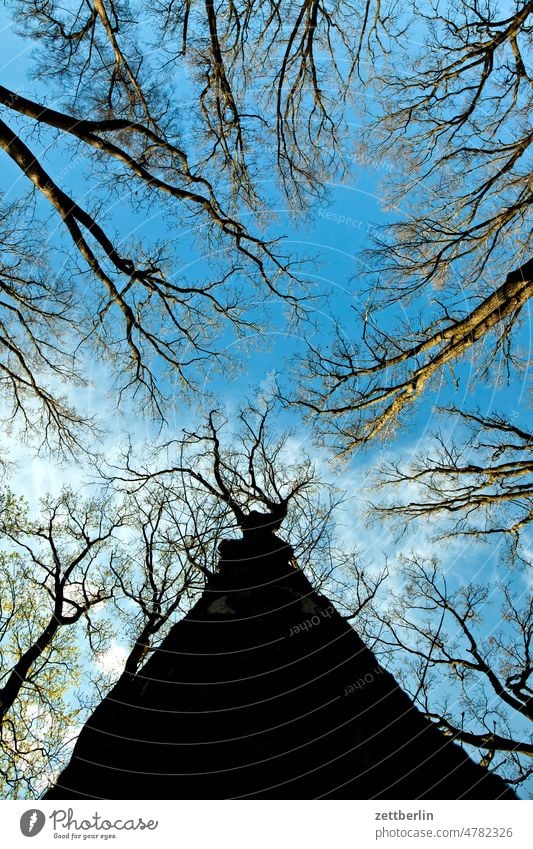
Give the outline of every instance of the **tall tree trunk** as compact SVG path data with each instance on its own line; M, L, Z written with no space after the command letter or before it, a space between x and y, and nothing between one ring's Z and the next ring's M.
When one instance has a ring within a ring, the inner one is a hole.
M241 798L515 798L503 781L470 760L466 753L423 716L327 598L315 592L303 573L294 564L291 548L267 530L222 543L219 569L190 613L176 625L142 669L125 684L123 680L99 706L82 731L70 763L45 798L132 798L136 799Z

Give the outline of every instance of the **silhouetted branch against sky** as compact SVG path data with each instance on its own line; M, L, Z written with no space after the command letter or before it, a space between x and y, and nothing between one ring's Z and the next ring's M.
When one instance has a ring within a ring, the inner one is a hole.
M184 499L194 498L194 514L219 515L219 534L224 526L229 530L241 527L246 516L254 510L272 515L290 537L297 554L321 549L320 540L331 544L330 526L335 508L342 502L343 492L336 493L332 484L320 479L310 458L301 444L295 458L290 447L293 434L289 430L281 431L277 418L281 408L271 399L259 405L253 404L241 408L233 425L219 410L213 410L197 423L193 431L184 430L182 435L149 451L146 445L139 450L129 449L120 463L102 468L102 474L111 482L132 492L142 493L146 486L157 486Z
M529 66L531 3L516 3L505 17L493 4L437 4L433 10L376 2L340 4L334 11L316 1L277 7L267 2L250 3L241 8L206 3L158 4L138 17L121 4L98 2L76 7L13 2L12 7L18 29L39 51L32 70L37 91L45 80L54 87L54 105L2 86L0 93L6 122L1 125L4 150L57 214L92 278L90 310L84 317L82 339L94 341L123 371L121 391L149 401L158 416L165 415L163 368L190 390L194 375L217 360L228 365L228 346L221 350L216 339L257 330L258 313L251 305L262 293L283 299L301 319L308 313L296 263L278 250L277 235L253 232L271 205L262 175L267 168L293 198L307 204L348 170L344 160L360 147L377 161L391 156L406 162L401 177L390 176L380 190L398 207L402 219L375 231L375 246L368 249L378 280L369 280L373 300L351 327L339 326L342 345L312 348L300 400L309 410L322 412L349 450L395 424L447 365L459 362L491 334L504 346L531 295L528 212L531 198L528 115L531 98ZM128 205L140 203L178 221L192 220L206 246L218 244L226 256L224 267L201 282L182 279L171 270L176 261L171 247L127 240L106 223L110 180ZM81 149L95 201L82 202L79 185L67 190L47 171L45 147L51 143L60 150ZM429 287L445 291L434 297L429 321L398 330L376 311L392 299L401 301ZM19 361L10 376L16 411L22 412L24 395L35 396L54 425L54 399L33 370L29 376L26 350L17 350ZM184 72L178 103L172 73L178 67ZM357 145L349 135L348 121L358 116Z
M0 792L3 798L38 794L68 753L74 730L116 679L126 681L137 671L177 616L183 615L202 590L215 562L215 547L220 537L220 517L197 509L187 490L180 494L160 486L148 486L140 493L129 495L105 487L91 494L64 488L58 496L43 498L37 515L32 515L24 503L7 490L0 495ZM105 657L118 648L121 665L106 674Z
M380 650L400 667L403 680L419 706L446 735L484 752L483 761L488 765L495 762L506 776L518 784L527 781L531 772L530 759L533 755L530 724L533 716L531 646L533 619L533 596L516 590L509 579L499 580L496 594L486 584L473 579L463 579L460 584L442 572L437 561L413 556L403 562L403 583L397 592L392 593L386 607L377 612L375 626L379 631Z
M437 3L429 10L419 10L415 31L421 38L398 47L377 71L372 84L377 98L363 101L368 108L362 118L363 147L373 145L377 158L402 157L410 166L396 176L393 172L382 186L389 205L402 218L377 231L374 244L365 251L375 288L364 296L365 305L350 324L339 320L338 341L328 348L310 349L300 403L326 421L322 428L336 435L340 449L350 451L385 431L390 433L411 407L445 370L468 360L486 365L482 345L485 340L513 366L513 341L521 318L527 321L531 291L531 125L532 87L530 46L533 6L530 2L510 4L514 11L503 16L497 3ZM391 325L385 309L393 303L400 307L392 313L401 317L414 304L424 308L424 319L408 313L407 321Z
M409 466L395 461L383 464L377 474L380 489L409 486L412 500L402 499L377 508L382 515L402 521L419 517L449 517L448 528L441 527L441 533L479 536L499 535L510 539L513 557L527 556L529 526L533 519L533 500L531 451L533 436L501 415L486 416L449 409L469 425L470 437L466 444L457 445L444 433L436 434L432 453L418 455ZM525 553L519 543L525 532Z

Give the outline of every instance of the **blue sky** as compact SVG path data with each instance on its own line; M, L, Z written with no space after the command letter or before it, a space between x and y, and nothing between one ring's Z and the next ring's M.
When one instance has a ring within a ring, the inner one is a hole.
M298 217L280 201L274 210L273 233L284 235L281 248L298 256L314 258L305 267L305 273L316 288L333 292L329 305L318 309L319 337L326 335L336 317L351 324L351 307L365 298L364 264L358 252L365 247L375 226L403 215L402 210L383 211L381 203L381 182L386 181L396 162L375 167L372 158L352 160L352 174L340 184L328 184L329 203L320 201L310 214ZM206 374L203 388L230 412L255 393L256 387L268 385L276 374L282 381L295 355L303 354L311 332L308 327L287 329L284 306L272 298L269 303L269 326L265 335L253 340L253 333L244 341L228 338L228 345L238 353L243 368L228 381L227 374ZM386 450L406 458L426 441L435 421L434 405L455 402L466 397L485 412L512 407L522 416L525 408L524 383L510 386L475 385L475 395L465 381L459 388L459 397L448 373L443 373L438 388L428 391L409 416L408 426L399 430L396 440ZM112 385L103 363L91 365L96 377L86 390L76 390L76 397L83 407L101 412L109 429L109 443L115 444L126 437L126 429L131 429L139 439L156 433L148 419L139 419L133 408L124 410L120 417L114 412ZM9 13L3 6L0 12L0 27L3 32L2 77L4 83L29 94L37 93L46 104L55 105L47 87L27 79L32 57L30 47L12 33L9 26ZM134 214L118 196L107 212L111 228L116 219L120 233L134 235L138 229L148 240L160 237L167 225L157 213L149 220ZM46 154L47 165L61 184L73 191L84 201L87 190L81 169L65 156L63 151L50 147ZM192 262L198 275L209 269L210 258L190 247L191 230L173 233L185 268ZM378 445L355 456L343 473L349 483L360 469L369 470L382 447ZM195 413L178 396L169 420L171 431L190 425ZM2 157L3 191L16 194L24 181L11 163ZM292 421L303 441L310 447L313 434L295 413ZM61 226L51 213L51 246L55 242ZM474 555L477 545L467 557L483 569L484 553ZM46 482L46 461L37 461L39 480ZM264 195L277 193L272 181L266 177ZM526 322L523 332L523 346L529 348L529 328ZM459 375L467 376L471 365L464 363L456 370ZM358 130L355 120L349 128L355 138ZM249 351L250 340L257 345L256 351ZM392 319L392 324L403 315L401 310ZM51 470L50 479L63 477ZM29 139L40 150L39 139ZM480 350L473 350L473 365ZM106 383L110 394L105 396Z
M365 298L364 264L359 254L360 249L367 246L374 226L403 215L402 210L383 211L381 201L381 181L386 181L395 162L375 167L370 157L366 160L352 160L353 174L340 184L328 184L329 203L319 201L310 214L298 217L281 202L275 209L274 232L284 234L282 248L300 256L314 258L305 267L305 273L317 288L330 290L333 294L328 306L319 308L319 336L326 335L336 316L351 322L351 307ZM295 356L303 353L311 332L308 327L288 329L282 304L272 299L269 304L270 325L265 335L243 341L228 338L228 345L238 353L243 368L228 381L227 374L206 374L203 387L207 393L222 401L228 413L234 410L260 386L268 386L276 374L282 381ZM437 388L428 391L409 416L409 422L385 450L406 458L428 439L428 434L435 423L435 404L453 403L468 396L471 403L486 412L512 408L522 417L525 409L525 382L511 386L475 385L475 395L465 381L459 388L459 396L448 374L444 373ZM140 418L131 407L118 416L114 411L112 385L103 362L91 365L95 378L85 390L76 390L76 399L89 410L95 409L102 414L109 429L109 444L116 444L125 438L128 428L139 438L151 437L155 432L149 420ZM9 30L9 12L3 6L0 10L0 27L3 33L2 81L28 94L36 93L50 106L55 105L46 88L27 79L31 48ZM134 234L138 230L149 239L159 237L166 226L158 214L147 220L133 213L116 197L112 207L106 210L111 224L116 220L121 233ZM46 154L48 166L61 184L75 192L83 201L86 190L82 171L64 156L64 152L51 147ZM185 267L194 262L198 274L209 268L209 258L190 248L190 229L173 233ZM382 449L379 445L361 454L357 454L343 473L349 486L361 469L367 472ZM194 411L177 397L169 421L171 431L191 424ZM12 164L2 157L3 190L15 194L24 182ZM36 460L35 465L40 487L64 476L53 468L47 476L48 461ZM311 447L312 433L298 415L288 415L303 442ZM467 558L484 568L486 547L472 546ZM60 226L51 214L51 246L55 242ZM529 327L526 321L522 336L523 347L530 348ZM459 376L467 377L471 365L464 363L456 369ZM265 195L276 190L267 177ZM256 343L256 351L249 352L249 341ZM350 128L353 135L358 135L355 121ZM37 139L29 140L38 150L41 146ZM325 449L312 448L325 457ZM473 350L474 363L481 351ZM35 479L30 489L35 496ZM400 311L393 321L403 317ZM22 473L27 483L27 470Z

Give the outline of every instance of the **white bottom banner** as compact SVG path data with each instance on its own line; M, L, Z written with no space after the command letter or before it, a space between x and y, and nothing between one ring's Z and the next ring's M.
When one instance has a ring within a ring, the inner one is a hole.
M1 846L12 847L26 846L35 838L34 849L71 843L128 847L152 846L221 849L287 849L294 846L307 849L385 847L401 847L492 846L526 849L533 847L532 830L533 803L528 801L473 802L433 801L427 803L414 801L177 801L97 801L51 802L4 801L0 803Z

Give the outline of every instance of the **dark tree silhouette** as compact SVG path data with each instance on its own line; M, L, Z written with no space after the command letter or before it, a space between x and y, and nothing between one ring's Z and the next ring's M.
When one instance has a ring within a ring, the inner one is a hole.
M134 676L121 680L96 709L80 735L70 763L44 797L48 799L111 798L305 798L513 798L502 781L474 763L419 712L327 598L316 592L296 563L293 548L278 535L283 521L313 483L309 471L284 473L280 448L269 444L264 412L250 411L243 416L243 444L224 450L213 414L209 415L206 434L192 439L203 448L194 465L177 465L151 472L128 466L126 480L137 489L162 477L184 474L231 512L243 536L223 539L218 546L220 559L201 597ZM372 599L382 579L378 578L360 610Z

